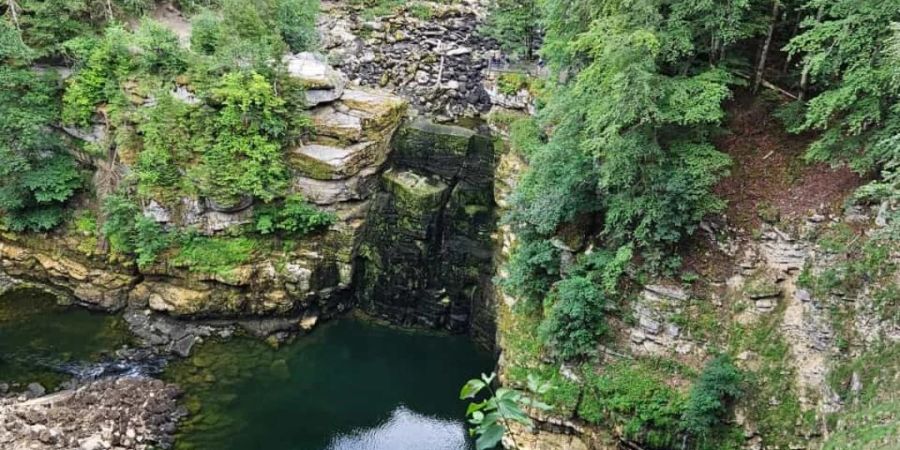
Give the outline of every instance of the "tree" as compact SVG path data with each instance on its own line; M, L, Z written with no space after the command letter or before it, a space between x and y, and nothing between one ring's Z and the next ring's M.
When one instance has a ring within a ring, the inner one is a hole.
M4 22L0 22L0 83L4 86L0 93L0 153L0 210L3 216L3 225L14 231L46 231L59 224L63 218L65 204L82 185L82 176L59 134L54 128L59 118L57 78L53 72L39 73L28 67L34 54L24 43L17 31Z
M539 9L535 0L493 0L490 4L487 18L483 30L487 35L492 37L499 42L504 51L519 56L524 56L528 61L533 59L535 48L535 39L538 33Z
M707 436L713 428L723 420L728 404L738 398L742 393L741 383L744 377L728 355L720 355L708 361L699 378L692 387L688 398L682 418L682 425L687 432L693 436L701 439Z
M803 55L805 72L819 90L807 103L798 105L801 111L800 120L791 127L793 131L819 130L823 133L808 149L808 158L815 161L848 162L858 171L869 171L876 169L896 152L895 144L882 145L900 131L900 119L896 107L900 91L895 59L890 57L894 34L892 24L900 20L900 0L843 0L832 2L813 0L808 3L809 8L822 10L817 20L806 21L804 32L792 39L785 49L791 55Z

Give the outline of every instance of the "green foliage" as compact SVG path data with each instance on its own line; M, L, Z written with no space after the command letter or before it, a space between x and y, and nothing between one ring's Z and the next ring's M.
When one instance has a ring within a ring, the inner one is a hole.
M133 234L135 221L135 217L140 214L140 210L138 206L124 195L120 194L113 194L106 197L102 206L104 220L102 228L102 232L113 252L121 254L127 254L133 252Z
M162 74L173 76L183 72L187 67L186 54L181 47L177 36L171 30L160 24L151 20L143 20L132 39L139 51L137 64L139 69L150 74Z
M125 78L132 69L135 62L134 56L129 49L130 35L123 27L113 26L106 30L104 37L100 39L85 38L70 43L70 47L83 56L83 67L71 78L67 81L67 88L63 97L62 119L64 123L84 126L89 125L97 105L115 100L121 101L123 94L119 84L120 80Z
M220 12L204 10L192 18L191 47L196 53L212 56L205 61L209 70L219 73L232 70L254 71L267 74L271 73L271 60L279 61L283 53L288 50L296 52L314 49L316 42L315 22L319 7L319 0L223 0Z
M841 361L829 372L828 381L832 388L847 405L844 410L829 418L831 432L823 447L829 450L889 450L900 438L900 432L894 419L900 414L900 406L895 395L900 386L900 346L886 344L872 347L856 357ZM860 390L853 389L854 378L858 379Z
M135 217L133 235L133 247L138 267L143 268L152 265L156 260L158 255L170 246L169 237L160 224L142 214Z
M683 426L686 431L699 439L703 439L711 433L714 428L722 424L726 417L727 406L741 395L742 391L741 385L743 377L740 370L736 367L728 355L720 355L709 361L704 368L699 378L692 387L682 416Z
M567 360L595 354L599 338L606 331L603 322L603 309L604 297L589 279L579 276L573 276L559 281L555 286L554 292L549 296L546 316L538 331L542 338L559 358Z
M224 75L217 87L211 91L211 101L222 106L211 124L213 128L210 147L202 152L202 162L197 172L201 191L222 204L235 204L244 195L250 194L269 202L287 187L287 172L279 140L287 133L289 124L284 100L277 96L272 86L263 76L253 72L246 74L236 72Z
M738 2L725 7L689 2L544 2L542 11L546 37L542 53L553 71L536 127L523 121L512 132L513 147L524 150L530 168L517 185L506 219L520 240L507 266L509 277L500 281L508 292L533 304L545 300L541 330L550 352L564 359L588 356L603 333L603 300L614 297L632 257L639 256L644 268L654 272L676 270L679 261L674 252L706 215L723 210L725 204L712 193L713 186L728 173L730 158L716 150L709 139L725 115L721 104L730 97L733 78L720 61L726 49L758 30L748 24L749 2ZM559 269L559 254L551 243L563 229L567 233L593 233L594 253L563 275ZM509 83L508 91L520 87L521 83ZM602 223L602 229L594 232L592 223Z
M82 177L73 159L67 152L60 136L52 127L58 121L57 80L50 74L39 74L26 67L19 67L9 62L0 67L0 82L4 86L0 93L0 150L0 209L3 225L14 231L47 231L62 222L64 203L82 186ZM0 57L21 56L28 53L24 46L18 45L19 50L9 47L3 49L5 54Z
M605 366L603 373L597 374L589 371L585 375L585 390L578 411L580 416L591 423L620 427L625 438L634 440L654 449L674 448L682 443L678 439L685 399L682 394L667 385L663 376L654 368L646 364L639 364L632 361L621 361Z
M512 255L506 266L508 276L497 281L509 294L521 299L529 306L534 306L540 303L548 291L554 279L559 276L559 250L548 241L540 240L522 242Z
M191 37L191 47L193 51L204 54L213 54L218 44L218 38L221 32L220 18L213 12L209 10L204 10L191 18L191 26L192 30Z
M520 153L527 158L531 158L532 156L542 144L543 138L540 128L532 118L528 117L515 120L509 124L509 138L512 149Z
M256 242L246 237L208 237L190 234L182 238L181 247L171 261L173 265L186 267L193 272L216 275L226 278L230 276L235 268L249 261L256 248Z
M319 0L280 0L277 6L276 15L282 38L292 51L299 52L313 49L317 41L316 26L316 18L319 7Z
M300 195L294 194L286 197L282 204L269 204L255 208L254 213L255 230L263 235L279 232L286 234L302 236L326 228L335 222L336 218L332 213L323 211L310 204Z
M140 123L137 127L143 138L143 145L139 153L134 172L137 182L137 191L140 196L147 198L173 199L181 190L192 190L188 179L184 175L184 168L192 157L195 145L202 144L203 140L195 138L203 134L201 130L205 121L198 108L176 99L166 92L160 92L157 96L157 103L151 107L143 109Z
M896 105L900 91L896 61L900 60L893 23L900 20L900 3L896 0L841 0L832 2L810 1L810 7L822 7L822 18L818 21L808 21L805 31L792 39L786 49L791 55L802 54L810 76L821 91L805 105L801 122L794 127L793 131L822 130L821 137L809 148L808 157L813 160L837 162L848 160L855 169L865 171L878 167L896 154L896 145L891 138L900 132L900 118Z
M18 7L18 17L23 41L40 56L58 56L66 54L63 43L74 38L89 36L106 23L107 17L101 9L105 7L99 2L84 0L49 1L45 0L15 0Z
M122 255L134 255L139 268L144 268L154 264L159 254L170 246L170 237L165 231L160 224L143 215L139 206L133 202L126 196L120 193L107 196L102 208L105 219L102 229L102 233L107 240L113 252Z
M498 91L506 95L516 95L520 90L529 88L530 84L528 77L526 75L518 73L506 73L499 76L497 82Z
M487 19L483 28L482 32L498 41L505 52L531 59L533 55L540 13L537 0L493 0L489 6Z
M476 449L481 450L491 449L498 445L512 422L522 424L529 428L533 427L533 423L530 417L521 409L526 406L544 410L548 410L549 406L516 390L505 388L501 388L494 390L491 386L496 376L493 372L490 376L482 374L481 379L471 379L462 387L459 398L463 400L468 399L474 399L485 390L489 393L487 398L479 402L473 402L469 404L466 414L473 427L469 432L476 437ZM545 394L552 386L530 375L528 382L528 389L534 394Z

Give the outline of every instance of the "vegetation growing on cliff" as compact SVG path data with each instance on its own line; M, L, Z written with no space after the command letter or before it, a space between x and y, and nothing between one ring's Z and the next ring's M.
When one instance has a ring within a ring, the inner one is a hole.
M506 220L519 239L499 284L518 301L511 326L538 326L539 337L511 336L510 379L521 384L521 371L554 372L564 362L596 361L598 344L616 345L602 334L613 322L628 321L617 307L627 301L631 285L656 275L673 275L681 267L680 250L704 218L722 211L725 205L712 189L729 171L731 160L714 146L724 115L724 105L736 91L776 97L784 127L794 133L817 133L805 159L845 165L875 178L852 201L888 204L886 231L870 238L851 233L836 252L841 262L822 274L806 274L806 285L819 294L837 289L858 289L861 284L881 283L895 271L889 262L896 236L898 186L897 67L900 4L896 1L744 1L725 4L684 0L670 2L570 1L542 0L535 17L522 16L530 2L494 2L489 31L507 45L515 45L524 29L542 30L540 56L551 72L537 98L537 117L517 120L509 126L511 147L528 161L530 168L518 184ZM785 380L786 348L780 341L758 343L766 351L765 366L749 377L738 372L725 356L713 360L693 381L691 393L671 391L661 400L623 396L621 403L609 404L609 395L579 402L578 417L606 421L616 416L629 437L645 448L724 446L733 438L724 423L728 405L739 392L737 379L766 393ZM771 414L758 417L774 443L785 443L776 427L802 419L796 398L786 398ZM614 367L598 378L611 394L637 376L616 378ZM622 258L603 257L589 266L583 259L596 255L620 254ZM652 413L636 409L649 403L661 407ZM662 390L662 378L647 384ZM887 292L897 292L888 279Z
M287 195L286 152L308 128L310 121L303 112L304 87L287 75L280 58L284 52L306 50L315 44L314 24L319 2L312 0L203 1L182 5L183 12L196 13L190 47L172 26L149 18L161 5L154 1L94 1L42 2L21 0L5 4L0 25L0 77L9 88L0 93L0 110L4 117L0 139L3 179L0 183L0 204L4 225L14 231L47 231L64 221L65 206L86 180L82 172L95 171L88 197L96 197L101 205L98 232L115 256L133 257L139 267L150 266L167 250L189 245L183 236L191 231L167 229L142 210L151 202L172 207L187 197L203 197L225 209L251 198L270 205ZM269 223L243 230L299 236L326 228L334 218L293 196ZM88 136L85 144L65 137L62 131ZM74 72L62 83L56 73L66 71L70 65ZM122 162L132 169L128 173L120 169Z

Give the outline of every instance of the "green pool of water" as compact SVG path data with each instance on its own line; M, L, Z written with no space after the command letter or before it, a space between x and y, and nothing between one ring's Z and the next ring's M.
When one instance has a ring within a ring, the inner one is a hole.
M492 356L479 350L467 337L423 334L387 327L348 317L320 325L314 332L276 350L256 339L244 338L208 342L195 348L193 357L172 362L163 376L179 384L185 391L183 402L193 414L181 425L175 449L215 450L244 449L288 450L403 450L408 449L455 450L472 448L464 421L465 402L456 399L460 386L468 379L493 368ZM58 305L52 295L29 289L0 295L0 382L28 383L36 381L51 389L70 377L61 368L84 367L132 340L121 316L91 312L79 307Z
M71 377L63 372L66 366L96 361L104 355L129 342L130 338L126 325L119 316L92 312L80 307L58 305L54 296L40 290L13 290L0 296L0 382L15 383L39 382L50 390Z
M459 388L469 378L492 369L491 356L480 351L465 337L434 336L408 332L353 319L341 319L322 325L311 334L277 350L256 340L244 339L208 343L199 347L193 357L169 367L166 377L182 385L186 392L185 403L193 414L183 426L176 442L176 449L230 449L305 450L330 449L340 450L471 449L464 421L465 403L457 399Z

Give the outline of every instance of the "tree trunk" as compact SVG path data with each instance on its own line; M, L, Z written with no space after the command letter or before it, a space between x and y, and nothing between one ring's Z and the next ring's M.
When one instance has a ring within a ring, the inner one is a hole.
M20 27L18 19L17 10L18 6L15 0L7 0L8 8L10 12L11 18L17 30L20 30Z
M778 0L774 0L773 3L772 14L772 18L764 44L760 55L753 87L753 93L757 92L762 82L768 52L770 47L774 32L774 30L778 20L778 14L780 5Z

